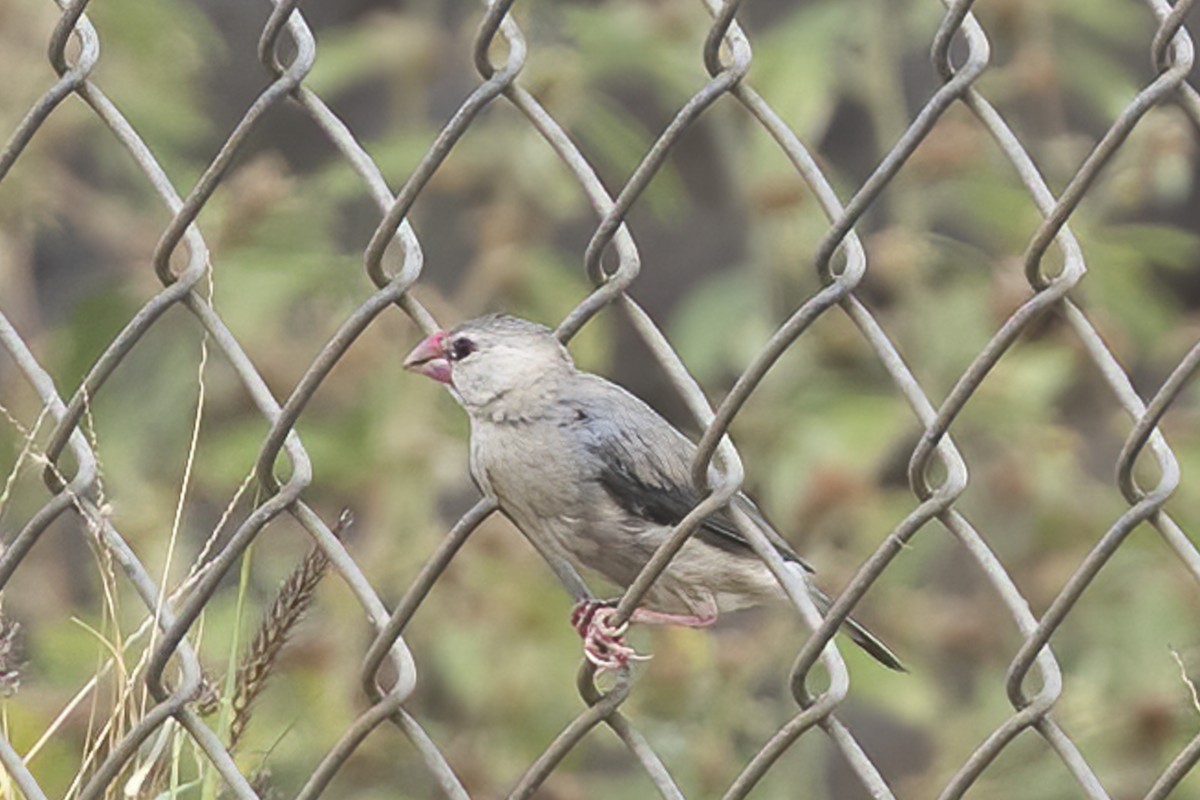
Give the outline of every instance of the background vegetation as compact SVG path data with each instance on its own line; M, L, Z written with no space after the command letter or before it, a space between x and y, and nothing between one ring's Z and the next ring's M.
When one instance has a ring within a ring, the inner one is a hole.
M773 328L820 286L809 262L826 225L816 203L765 134L728 100L692 128L629 219L646 266L634 288L713 399L720 398ZM498 797L582 705L573 686L580 645L566 621L571 602L523 539L498 517L476 533L408 628L421 679L411 707L473 793ZM67 396L112 336L158 287L149 258L168 217L115 141L77 99L67 100L0 185L0 303ZM973 474L959 507L976 523L1039 614L1124 505L1112 472L1129 423L1065 326L1049 319L1005 357L952 429ZM214 303L277 395L285 396L338 325L372 290L360 256L379 218L357 178L294 109L272 111L199 220L212 249ZM964 108L951 109L861 225L870 264L863 295L936 403L1028 290L1019 259L1040 217L1005 160ZM872 353L837 311L826 315L780 362L733 427L754 494L835 591L914 504L903 470L920 429ZM93 403L87 427L99 450L112 519L152 570L176 583L227 512L235 523L252 508L254 490L238 495L267 427L190 316L176 309L155 327ZM901 797L929 797L1009 712L1002 676L1020 641L1010 618L958 544L931 524L868 595L859 615L903 653L912 674L895 676L848 650L855 689L843 715ZM399 369L418 332L400 312L383 315L338 367L297 426L316 467L308 499L331 521L344 506L358 515L347 546L391 605L475 493L467 474L464 416L436 386ZM427 253L419 297L447 323L499 308L552 324L588 291L580 262L595 220L573 182L517 111L499 102L484 113L419 200L411 217ZM1200 589L1149 527L1135 531L1053 640L1067 680L1057 715L1116 798L1139 796L1200 723L1171 648L1196 670ZM937 85L926 55L943 8L931 0L751 0L739 17L755 46L751 80L821 159L844 200L850 196ZM1147 397L1200 334L1195 132L1174 108L1152 110L1072 219L1091 269L1076 295ZM706 80L700 53L709 15L689 0L568 3L522 0L515 11L531 45L522 81L571 132L611 189L620 186L668 118ZM978 85L1008 119L1057 192L1137 88L1149 82L1154 17L1144 5L1116 0L980 0L977 11L993 43L993 65ZM102 37L96 80L131 119L182 191L190 187L266 79L253 54L268 3L107 0L88 9ZM5 588L3 614L21 624L25 655L19 691L2 703L6 732L22 754L53 729L30 766L51 796L67 793L124 683L116 670L71 713L62 709L142 617L126 583L111 580L77 519L62 519ZM738 614L712 631L638 630L634 641L654 653L626 707L690 796L714 797L793 709L784 678L805 632L779 609ZM469 47L481 8L468 2L354 0L303 7L318 33L318 60L308 83L346 119L397 188L475 80ZM364 704L357 675L370 632L353 597L337 579L325 579L262 696L238 749L244 769L269 768L274 786L290 797ZM308 542L297 526L280 519L260 537L242 571L212 601L195 639L218 685ZM54 78L43 54L58 11L45 0L0 0L0 131L5 137ZM44 445L39 405L9 360L0 358L0 474L14 476L0 512L0 537L10 538L47 499L34 461L18 462L30 428ZM645 798L653 791L614 737L602 730L587 738L543 789L544 798ZM364 744L330 790L336 797L433 797L436 791L404 737L382 729ZM683 423L680 406L616 312L605 313L572 347L583 366L613 376ZM1024 734L982 778L972 798L1074 797L1070 776L1037 736ZM819 735L804 736L761 785L762 797L857 798L844 767ZM1190 393L1166 417L1166 432L1185 470L1169 510L1188 532L1199 523L1200 415ZM200 796L189 745L166 743L177 770L144 791ZM195 421L200 425L185 502L179 503ZM1191 776L1176 796L1200 798L1200 776ZM168 564L170 531L181 537Z

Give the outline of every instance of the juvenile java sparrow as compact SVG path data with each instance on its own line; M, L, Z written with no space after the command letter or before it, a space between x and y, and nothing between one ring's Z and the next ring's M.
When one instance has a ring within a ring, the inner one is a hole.
M407 357L403 366L447 385L470 419L470 470L478 486L538 547L598 573L620 587L628 587L672 529L701 499L689 475L696 446L644 402L605 378L577 370L567 349L544 326L503 314L468 321L448 332L440 331L423 340ZM630 621L703 627L714 622L719 614L785 596L779 583L754 552L725 511L708 516L652 586ZM638 655L623 641L624 628L611 625L612 603L585 600L576 606L572 619L584 640L586 657L602 669L623 666ZM786 562L807 573L812 571L746 496L740 493L731 502L758 524ZM854 620L843 623L850 638L887 668L903 670L901 663L888 647ZM828 608L829 599L812 588L818 606Z

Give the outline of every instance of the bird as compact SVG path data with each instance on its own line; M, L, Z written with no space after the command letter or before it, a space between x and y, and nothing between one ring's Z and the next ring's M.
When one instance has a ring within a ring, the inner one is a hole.
M405 357L404 368L444 384L469 417L469 471L481 491L540 549L601 576L620 588L627 588L677 524L704 498L690 479L696 445L639 397L603 377L577 368L568 350L547 326L506 314L491 314L430 334ZM705 627L714 623L719 614L786 598L782 586L752 549L726 509L707 516L653 584L628 622ZM614 624L615 601L584 598L578 600L570 619L584 641L584 656L601 670L617 669L643 657L623 640L629 623ZM736 494L729 502L758 525L788 567L811 575L813 571L745 493ZM903 664L887 645L855 620L847 618L842 625L850 639L887 668L905 672ZM815 602L824 612L831 605L827 596L805 579Z

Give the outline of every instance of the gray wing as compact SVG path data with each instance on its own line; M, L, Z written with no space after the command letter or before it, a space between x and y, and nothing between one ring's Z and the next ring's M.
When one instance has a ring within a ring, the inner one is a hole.
M677 525L704 497L691 483L690 470L696 447L648 405L622 388L596 376L580 374L581 394L576 400L575 418L582 436L585 449L595 458L596 478L616 503L627 513L660 525ZM735 555L752 556L754 552L727 511L723 509L706 518L693 536L700 541ZM783 558L812 570L774 528L750 498L740 492L730 502L756 522Z

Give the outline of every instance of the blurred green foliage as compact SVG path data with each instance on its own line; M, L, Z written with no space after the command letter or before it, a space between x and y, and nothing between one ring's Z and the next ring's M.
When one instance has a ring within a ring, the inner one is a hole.
M778 148L730 98L706 113L628 217L646 261L636 286L712 399L717 399L780 322L819 287L810 258L828 223ZM570 600L508 523L489 520L437 583L406 634L421 676L410 707L473 793L498 797L582 706L574 687L580 645L566 621ZM959 506L982 532L1038 614L1125 506L1112 475L1129 424L1067 327L1050 318L1014 345L951 429L973 475ZM862 294L935 403L1025 297L1022 255L1040 217L1005 159L965 108L951 108L860 226L870 262ZM74 97L48 121L0 187L0 303L68 396L103 348L157 288L150 256L168 217L122 149ZM212 253L213 302L278 397L285 397L340 322L373 291L360 259L378 216L358 178L294 112L273 111L199 219ZM903 475L919 426L854 326L834 308L782 358L733 426L754 494L834 591L916 504ZM254 489L234 502L267 429L230 368L182 308L156 324L91 404L89 419L115 524L153 572L177 583L227 510L226 532L252 509ZM900 796L932 797L977 744L1012 713L1002 683L1019 638L1009 615L957 542L932 524L889 569L861 606L861 615L904 655L912 674L893 676L846 648L855 683L845 717ZM398 369L417 330L397 311L380 317L322 387L297 425L316 471L306 498L330 520L345 506L359 517L346 546L392 606L474 493L466 473L466 421L441 390ZM497 308L553 323L589 290L579 265L595 219L572 179L517 111L500 101L483 113L417 202L412 219L427 251L419 297L447 322ZM1139 795L1198 726L1172 647L1194 673L1200 589L1147 525L1120 550L1052 641L1067 678L1057 716L1116 798ZM943 10L933 1L814 0L747 4L740 18L755 50L749 79L811 148L847 200L936 86L926 52ZM1174 108L1150 111L1071 220L1091 269L1075 295L1147 397L1198 335L1195 132ZM531 0L515 8L531 50L521 81L573 135L611 190L618 189L673 112L707 79L700 54L709 19L698 2L560 4ZM1006 116L1057 192L1110 121L1148 80L1153 16L1137 3L1003 0L976 9L993 43L993 64L978 86ZM714 797L794 710L785 678L804 631L780 609L738 614L714 631L636 630L634 642L653 653L626 708L690 796ZM235 12L217 3L107 1L89 9L102 38L98 81L140 132L183 193L268 77L247 64L268 6ZM423 1L322 14L317 63L307 82L349 120L395 189L475 80L469 50L479 8ZM106 604L103 558L75 519L52 528L4 591L4 612L24 625L28 657L20 693L3 703L3 723L20 753L28 751L107 656L110 644L138 627L141 606L123 581ZM354 596L331 577L259 703L238 758L245 771L269 768L274 785L290 796L365 705L358 674L370 633ZM308 543L298 525L280 518L255 543L242 590L231 576L194 635L215 684ZM0 131L9 132L53 79L43 54L57 11L47 2L0 0ZM394 729L371 735L330 789L330 797L426 798L437 794L416 753ZM603 728L587 738L546 783L545 798L643 798L653 792L620 743ZM30 763L48 794L63 796L124 681L109 673ZM972 798L1063 798L1073 780L1036 734L1026 733L982 776ZM767 776L760 796L853 798L833 749L815 733L802 738ZM596 320L572 345L581 365L625 378L658 404L647 355L615 344L625 324L614 311ZM1186 477L1168 508L1188 532L1197 526L1200 417L1189 393L1164 421ZM46 500L35 463L23 461L0 519L6 542ZM15 421L32 428L40 407L11 364L0 360L0 402ZM196 455L171 563L165 563L203 381ZM26 433L0 423L0 474L16 469ZM713 223L735 257L708 245L679 256L660 242L711 241ZM196 778L189 744L158 791ZM1176 795L1200 796L1195 776Z

